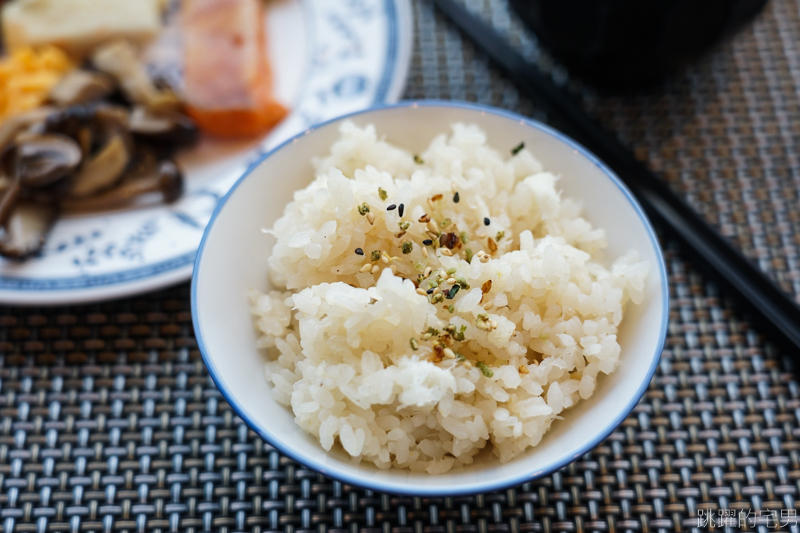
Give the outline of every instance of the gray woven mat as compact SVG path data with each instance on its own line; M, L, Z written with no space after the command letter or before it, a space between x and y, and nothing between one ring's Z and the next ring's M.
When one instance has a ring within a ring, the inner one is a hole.
M728 531L786 529L795 521L800 463L798 450L800 391L795 375L708 283L693 272L689 258L668 247L672 307L667 348L647 395L617 431L587 455L551 476L503 492L467 497L428 499L390 496L340 485L284 458L243 426L209 380L193 339L187 286L102 305L49 309L0 309L0 531L197 531L427 533L480 533L708 530L725 522ZM797 2L773 0L768 12L742 34L668 86L662 94L629 100L600 98L571 81L568 87L582 92L587 107L657 169L703 213L789 291L800 296L800 208L800 164L795 149L799 133L800 21ZM416 1L416 49L406 96L463 99L493 104L546 120L534 106L494 72L423 0ZM561 84L568 80L509 15L503 0L467 0L533 60L541 62Z

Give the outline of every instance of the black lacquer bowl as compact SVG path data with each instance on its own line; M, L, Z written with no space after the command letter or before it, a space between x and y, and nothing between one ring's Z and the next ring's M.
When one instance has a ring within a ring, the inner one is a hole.
M659 83L689 62L701 56L753 18L766 4L767 0L511 0L512 5L549 51L573 72L597 86L610 89L652 86Z

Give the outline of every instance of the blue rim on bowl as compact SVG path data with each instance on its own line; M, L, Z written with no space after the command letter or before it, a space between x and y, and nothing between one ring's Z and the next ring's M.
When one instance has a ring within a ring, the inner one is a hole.
M191 288L191 306L195 333L201 354L211 376L224 398L251 429L285 455L310 468L332 478L347 484L379 491L414 496L451 496L489 492L524 483L551 473L569 464L595 447L618 427L634 408L647 389L657 368L666 337L669 305L669 292L664 258L653 228L636 199L618 177L594 155L570 138L542 123L514 113L478 104L446 101L426 100L422 101L408 101L397 104L376 107L344 116L319 124L288 140L268 153L251 165L220 202L213 214L201 241L196 258ZM421 486L378 483L369 478L359 478L316 459L301 456L291 447L275 443L269 432L258 424L245 406L237 402L233 393L221 379L207 348L198 316L197 301L198 279L207 239L219 214L231 197L257 166L284 147L320 128L335 122L385 109L419 108L440 107L470 110L504 117L547 134L566 144L597 167L613 182L631 204L646 229L658 262L657 267L663 300L662 317L656 349L644 380L639 385L631 400L600 434L579 446L576 453L552 462L534 472L520 471L495 482L455 486L445 489L432 489Z

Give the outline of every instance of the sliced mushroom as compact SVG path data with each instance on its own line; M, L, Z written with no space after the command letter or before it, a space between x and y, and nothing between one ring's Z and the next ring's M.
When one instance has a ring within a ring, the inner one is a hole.
M111 187L121 178L131 159L131 154L126 141L121 131L112 135L110 139L97 154L87 160L78 172L69 191L69 195L75 197L85 197Z
M78 104L66 108L57 110L49 115L45 123L45 128L46 132L65 135L77 141L81 148L84 157L90 153L94 137L92 130L92 122L95 111L95 106L82 104Z
M45 122L49 116L54 112L54 108L48 107L41 107L27 112L18 114L6 119L0 123L0 151L4 150L13 141L17 134L27 129Z
M71 136L80 129L80 127L88 124L92 119L96 110L97 105L85 104L77 104L64 108L56 109L49 113L46 119L46 131L51 132L60 133Z
M19 137L16 142L16 173L21 185L25 187L39 188L47 186L69 175L81 163L82 153L80 146L73 140L63 135L53 134L45 135L27 135Z
M106 104L95 107L92 119L97 129L107 132L115 128L120 128L125 129L129 128L130 120L130 113L127 108L119 105Z
M168 203L172 203L182 196L184 184L183 175L179 166L174 161L168 160L161 163L159 167L159 189L163 196L164 201Z
M5 224L12 212L19 198L21 190L21 186L17 180L8 180L5 187L0 195L0 225Z
M16 175L16 151L13 146L8 148L0 153L0 184L2 187L0 190L0 227L4 224L18 200L22 189Z
M57 104L67 106L99 100L111 94L114 89L114 83L112 78L105 74L81 69L77 69L67 73L51 91L49 97L51 101Z
M57 216L57 208L52 205L21 201L16 203L8 218L0 229L0 255L9 258L22 259L39 251L43 245L46 237Z
M147 143L139 142L134 143L134 148L132 160L124 177L122 182L157 173L159 165L161 162L158 152L155 148Z
M124 40L116 40L98 48L93 55L92 60L94 66L103 72L112 76L117 82L126 96L133 102L145 105L153 109L164 110L173 110L178 108L180 104L179 100L171 90L160 90L156 87L143 66L136 57L136 52L132 44Z
M164 201L173 202L179 198L183 190L183 177L179 167L173 161L163 161L159 166L156 173L124 181L121 185L108 191L89 197L74 199L65 199L61 204L63 208L72 211L88 211L110 209L124 205L139 197L151 193L160 193Z
M144 106L135 106L130 116L129 128L132 133L146 139L154 142L161 146L168 144L173 149L190 146L196 143L199 138L199 130L190 118L180 113L174 112L166 112L158 113Z

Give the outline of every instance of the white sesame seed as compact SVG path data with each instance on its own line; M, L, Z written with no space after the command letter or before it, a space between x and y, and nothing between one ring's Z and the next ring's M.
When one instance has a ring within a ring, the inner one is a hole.
M368 222L372 225L374 225L375 217L374 213L371 213L371 212L367 214L367 218Z
M432 294L437 294L441 292L441 288L437 286L434 290Z
M490 256L486 255L485 255L480 258L481 263L486 263L490 260Z
M494 307L494 303L493 301L489 301L484 305L484 309L488 311Z
M424 340L429 340L432 336L432 334L430 333L425 333L421 335L421 339Z
M452 255L452 252L447 248L442 248L441 251L442 255L449 257L453 256Z
M449 348L445 348L443 352L446 359L453 359L456 357L455 354L452 349Z
M417 290L416 288L416 293L420 295L425 296L427 295L425 290L418 288Z
M465 360L463 364L465 368L470 369L471 369L473 365L472 365L470 361L467 360L466 362Z
M366 263L361 267L360 272L363 273L369 272L371 270L372 266L370 263Z
M490 322L492 329L496 329L498 327L498 323L494 320L493 320Z
M372 274L377 274L380 270L380 268L377 264L373 266L371 270Z
M384 253L381 257L381 261L385 264L388 264L389 262L389 256Z
M420 249L422 249L422 254L425 259L426 257L427 259L428 255L427 247L424 246Z
M433 220L432 220L427 223L427 229L435 234L439 233L438 232L438 228L435 221Z
M428 266L425 270L423 276L426 278L430 275L432 271L432 267Z
M452 285L456 283L456 279L451 277L446 280L447 283Z

